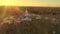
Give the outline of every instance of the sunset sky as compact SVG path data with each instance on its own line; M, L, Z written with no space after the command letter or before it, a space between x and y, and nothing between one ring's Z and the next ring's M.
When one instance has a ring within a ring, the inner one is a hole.
M60 0L0 0L0 6L45 6L56 7L60 7Z

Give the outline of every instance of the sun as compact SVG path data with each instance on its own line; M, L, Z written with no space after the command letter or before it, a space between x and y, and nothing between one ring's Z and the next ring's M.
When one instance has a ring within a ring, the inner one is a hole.
M10 6L15 5L15 1L13 0L2 0L0 1L1 5L8 6Z
M3 4L7 5L11 5L13 3L9 0L8 0Z

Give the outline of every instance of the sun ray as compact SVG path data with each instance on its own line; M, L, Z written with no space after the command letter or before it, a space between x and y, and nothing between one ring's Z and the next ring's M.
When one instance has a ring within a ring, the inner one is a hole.
M5 7L4 5L3 10L2 18L6 15L7 9L8 9L6 5Z

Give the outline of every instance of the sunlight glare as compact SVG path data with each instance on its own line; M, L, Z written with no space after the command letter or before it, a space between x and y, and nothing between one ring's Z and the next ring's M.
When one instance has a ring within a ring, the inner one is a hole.
M0 4L7 6L14 5L16 3L12 0L4 0L0 2L2 3Z

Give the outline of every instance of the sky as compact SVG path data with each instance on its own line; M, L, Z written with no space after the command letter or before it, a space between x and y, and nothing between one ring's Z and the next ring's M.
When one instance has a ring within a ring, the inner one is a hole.
M0 0L0 6L42 6L55 7L60 7L60 0Z

